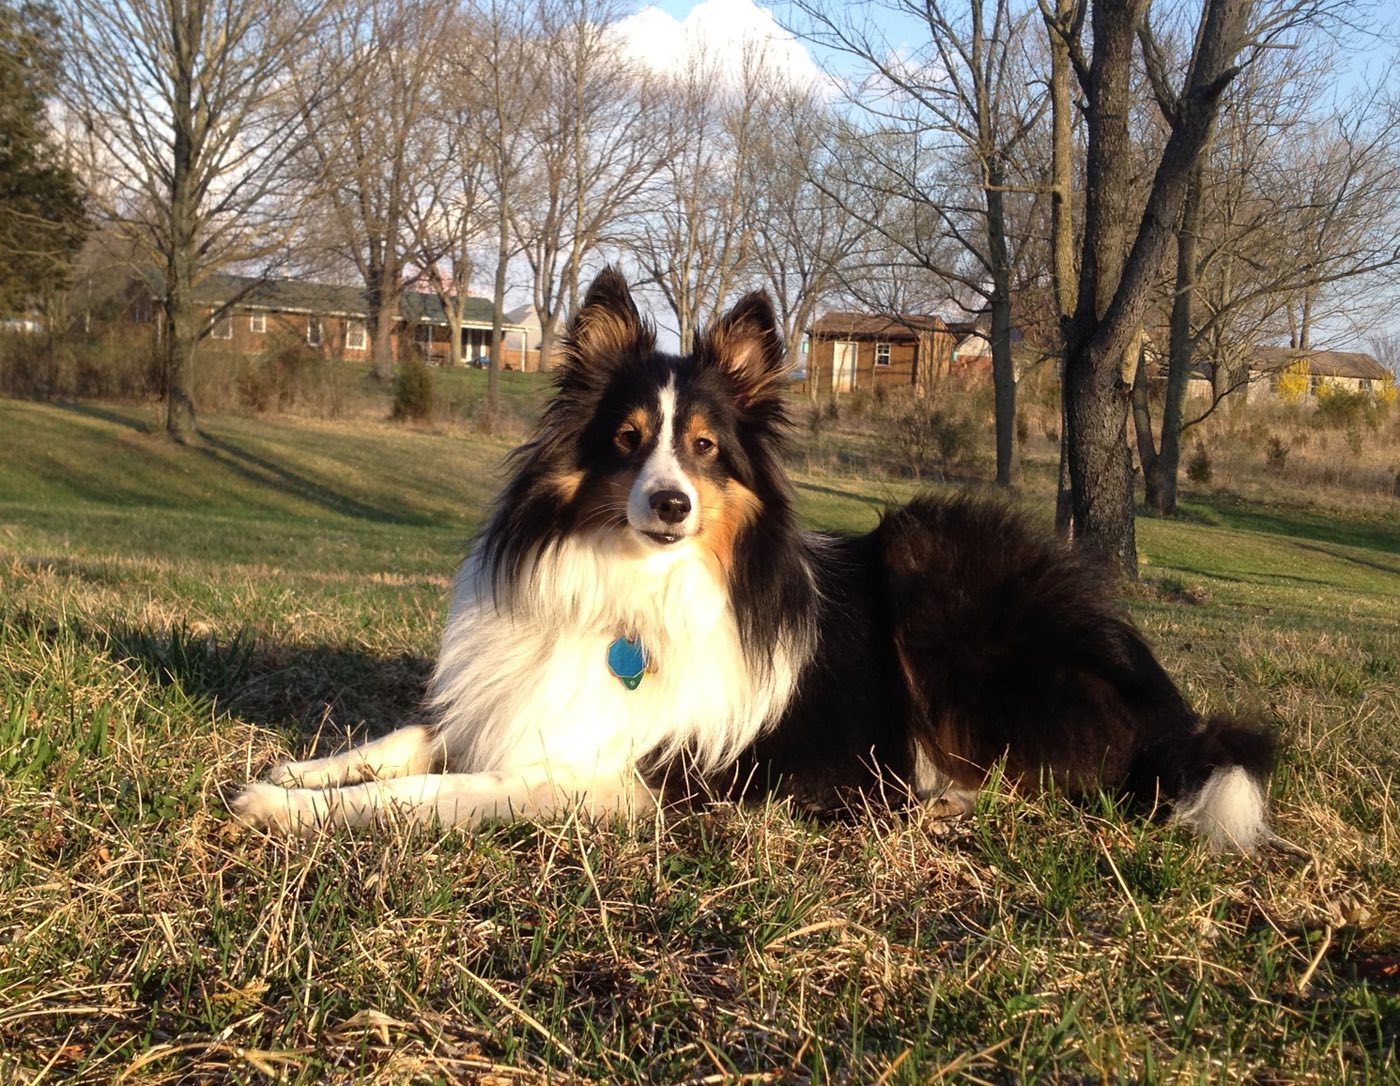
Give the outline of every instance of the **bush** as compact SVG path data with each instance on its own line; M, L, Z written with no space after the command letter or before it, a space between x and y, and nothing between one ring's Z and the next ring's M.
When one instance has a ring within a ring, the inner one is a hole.
M932 405L928 399L908 401L893 412L888 429L890 453L899 469L917 479L934 468L948 469L967 466L975 460L978 425L972 416Z
M1286 468L1290 450L1290 446L1275 435L1268 438L1265 460L1266 466L1272 471L1282 473Z
M415 358L400 365L394 379L391 417L396 420L424 421L432 417L434 408L434 394L432 374L421 359Z
M113 334L97 340L80 335L11 333L0 335L0 394L37 399L101 399L120 400L143 399L162 394L161 368L149 335Z
M1211 459L1204 445L1197 445L1194 450L1187 464L1187 476L1192 482L1200 484L1209 484L1213 473Z
M1316 409L1314 415L1315 424L1332 429L1348 430L1364 425L1374 430L1379 422L1379 411L1376 402L1370 393L1362 391L1353 392L1325 383L1318 388Z

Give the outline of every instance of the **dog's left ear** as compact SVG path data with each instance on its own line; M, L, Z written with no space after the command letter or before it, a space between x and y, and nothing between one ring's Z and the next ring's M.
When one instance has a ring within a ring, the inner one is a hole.
M731 310L717 321L707 333L702 350L702 362L713 365L729 375L737 385L740 404L746 406L778 395L785 370L784 344L768 294L762 290L745 294Z

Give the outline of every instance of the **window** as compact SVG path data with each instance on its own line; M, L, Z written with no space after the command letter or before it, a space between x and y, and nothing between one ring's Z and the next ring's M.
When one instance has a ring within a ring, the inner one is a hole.
M322 342L322 329L320 317L312 316L308 318L307 335L307 343L313 346L320 346Z
M249 314L249 331L255 334L262 334L266 332L266 312L253 312Z
M1311 395L1316 396L1324 383L1322 375L1314 374L1310 376L1309 390Z
M214 322L210 334L211 338L229 340L233 339L233 319L231 314L225 314Z
M890 365L890 357L891 345L887 342L876 342L874 350L874 364L878 367L886 367Z
M366 323L362 320L347 320L345 347L351 350L365 350L368 345Z

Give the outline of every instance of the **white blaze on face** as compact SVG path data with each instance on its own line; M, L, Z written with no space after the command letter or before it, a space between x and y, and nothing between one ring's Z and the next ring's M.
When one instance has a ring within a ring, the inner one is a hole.
M695 487L684 471L677 456L675 447L678 428L675 381L674 376L658 394L658 405L661 418L655 445L643 464L629 494L628 507L628 523L637 531L689 536L699 528L699 497ZM689 503L689 510L684 519L676 522L667 522L658 517L652 506L653 496L665 490L681 493Z

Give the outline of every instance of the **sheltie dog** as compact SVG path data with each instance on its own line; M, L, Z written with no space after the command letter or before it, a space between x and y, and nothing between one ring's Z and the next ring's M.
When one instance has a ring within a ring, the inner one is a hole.
M573 809L605 815L675 798L785 796L804 810L829 811L902 797L937 801L961 813L995 766L1016 786L1082 795L1109 789L1171 814L1218 848L1251 851L1265 836L1265 799L1276 752L1272 734L1255 724L1196 714L1105 590L1106 573L994 501L925 497L886 515L875 530L858 536L800 530L782 460L786 427L784 349L768 297L752 292L712 326L688 357L660 352L617 270L600 273L567 330L556 390L457 579L429 694L430 723L399 730L343 754L282 765L230 801L237 818L285 833L396 818L455 826Z

